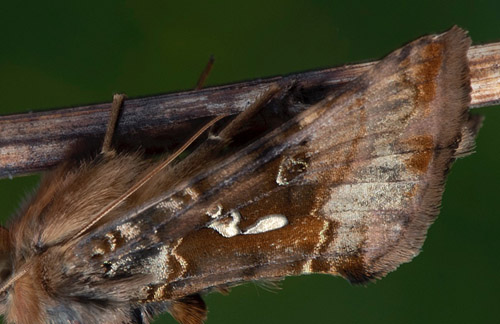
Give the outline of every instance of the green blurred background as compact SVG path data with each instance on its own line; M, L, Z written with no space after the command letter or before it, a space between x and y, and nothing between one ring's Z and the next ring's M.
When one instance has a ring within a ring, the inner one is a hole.
M475 44L500 41L500 1L396 1L390 2L305 0L247 1L34 1L3 1L0 6L0 113L4 114L109 101L114 91L126 92L131 98L192 88L210 55L215 54L216 64L207 85L213 85L377 59L421 35L443 31L456 24L468 30ZM499 323L500 281L499 277L500 223L498 208L500 175L499 166L500 107L488 107L476 110L487 117L478 139L477 153L456 163L448 180L440 217L430 230L421 255L380 281L366 286L352 286L343 279L316 275L288 278L281 283L282 290L270 292L254 284L249 284L233 289L229 296L210 294L206 299L209 309L209 323ZM13 212L23 196L38 180L37 176L0 180L0 216L4 219ZM154 323L175 323L167 314Z

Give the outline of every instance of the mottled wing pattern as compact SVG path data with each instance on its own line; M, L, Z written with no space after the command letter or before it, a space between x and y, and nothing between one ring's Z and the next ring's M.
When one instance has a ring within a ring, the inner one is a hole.
M179 220L200 219L201 214L218 215L216 219L228 225L239 219L237 235L228 237L221 228L202 228L182 238L175 250L185 265L176 277L168 279L166 293L169 297L191 293L193 288L208 287L243 281L314 272L340 274L354 283L381 277L402 263L410 260L420 251L427 229L438 213L446 173L450 167L459 144L477 124L477 119L469 119L468 108L470 90L466 54L470 42L461 30L454 29L447 34L422 38L393 53L358 80L341 96L324 100L278 130L242 151L205 178L189 187L201 196L194 206L182 210ZM256 235L246 234L247 229L267 217L277 215L286 217L288 224L274 230L264 228ZM176 221L166 223L166 228L175 227Z
M89 234L75 246L73 251L109 280L121 280L136 275L146 284L135 296L139 305L166 301L171 312L184 323L198 323L204 316L204 305L195 302L197 293L246 281L317 272L340 275L353 282L362 282L381 277L414 257L422 246L427 229L438 213L446 174L456 156L467 154L473 147L473 138L481 120L468 115L469 95L470 91L466 53L470 42L464 31L454 28L443 35L424 37L391 54L336 96L328 97L262 138L192 178L180 181L164 194L125 216ZM199 310L194 319L180 318L190 312L183 308ZM155 233L151 236L143 237L142 232Z

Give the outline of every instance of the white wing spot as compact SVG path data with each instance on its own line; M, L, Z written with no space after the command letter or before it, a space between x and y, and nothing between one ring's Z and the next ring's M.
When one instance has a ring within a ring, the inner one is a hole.
M221 205L217 205L215 209L205 213L213 219L206 227L213 229L221 235L227 238L242 234L247 235L258 234L263 233L281 228L288 224L288 220L284 215L278 214L270 214L259 219L244 231L239 228L239 224L241 220L241 214L236 210L230 211L229 216L231 217L223 216L223 208Z
M272 214L261 218L254 224L247 229L243 234L257 234L266 232L278 229L283 227L288 224L288 220L284 215L278 214Z
M241 216L238 211L234 210L230 211L231 220L228 220L228 218L221 218L220 215L222 211L222 208L213 215L210 215L216 219L207 226L213 229L223 236L229 238L241 234L241 230L239 229L238 225L241 219Z

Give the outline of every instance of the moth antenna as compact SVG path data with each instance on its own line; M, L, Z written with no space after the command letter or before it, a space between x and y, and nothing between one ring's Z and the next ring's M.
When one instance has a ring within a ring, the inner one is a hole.
M116 151L111 147L112 140L115 130L120 111L123 104L123 102L127 95L121 94L114 94L113 99L111 110L111 115L109 119L104 139L101 151L101 154L107 157L112 157L116 155Z
M31 268L34 263L33 262L29 262L22 266L20 270L13 276L0 288L0 295L2 294L12 285L19 279L27 273Z
M211 55L205 67L200 76L194 89L197 90L202 89L213 67L214 63L215 60L213 55Z
M94 219L74 236L70 240L74 240L78 238L89 229L104 217L126 199L129 197L145 184L147 182L167 166L176 158L182 153L202 134L209 128L217 122L227 116L225 115L221 115L214 118L206 124L199 130L188 140L175 152L136 183L122 195L102 209L100 211Z

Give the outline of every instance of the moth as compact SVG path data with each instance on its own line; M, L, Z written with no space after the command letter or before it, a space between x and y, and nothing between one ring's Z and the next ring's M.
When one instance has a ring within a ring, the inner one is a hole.
M110 143L114 126L109 126L102 152L93 158L65 162L44 176L39 187L5 228L0 229L0 309L7 323L150 323L155 315L167 311L181 324L200 324L206 317L206 307L200 295L213 291L222 291L248 281L269 280L309 273L323 273L341 276L354 283L362 283L381 278L418 254L428 229L438 213L446 175L454 160L472 152L481 117L469 115L470 88L467 52L470 42L465 31L455 27L443 34L423 37L392 53L360 77L265 134L245 134L245 126L272 100L281 100L286 90L274 84L244 112L224 124L217 118L198 132L176 153L162 159L147 159L139 152L117 153ZM193 140L204 137L203 141L183 159L175 159ZM116 96L113 106L118 109L123 97Z

